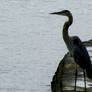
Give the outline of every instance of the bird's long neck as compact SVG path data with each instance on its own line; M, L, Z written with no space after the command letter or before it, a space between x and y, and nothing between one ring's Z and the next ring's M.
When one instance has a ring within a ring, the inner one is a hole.
M73 22L73 18L72 15L70 15L68 16L68 20L69 21L65 22L63 29L63 38L65 42L68 47L69 50L69 46L71 46L70 38L68 32L69 27L72 23Z

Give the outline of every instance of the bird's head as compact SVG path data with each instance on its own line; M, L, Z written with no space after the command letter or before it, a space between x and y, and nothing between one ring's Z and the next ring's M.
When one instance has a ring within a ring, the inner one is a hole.
M54 12L49 14L54 14L59 15L68 16L72 15L70 11L68 10L62 10L64 11Z

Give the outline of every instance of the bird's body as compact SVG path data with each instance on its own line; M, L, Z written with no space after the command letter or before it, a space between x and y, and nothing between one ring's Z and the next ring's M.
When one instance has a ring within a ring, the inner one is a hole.
M91 63L88 52L87 51L85 47L82 43L80 39L78 37L74 37L73 42L73 46L72 50L74 51L72 51L75 62L83 69L88 69L86 68L91 67Z
M72 51L69 52L71 53L73 57L75 62L84 70L86 70L87 74L88 77L91 78L92 78L92 74L91 61L88 53L86 48L81 41L76 35L74 38L73 36L72 44L73 42L73 46ZM90 72L89 73L89 71L90 71Z
M54 14L66 16L68 17L68 21L66 21L63 27L63 33L62 31L63 37L63 39L71 55L72 56L73 56L75 62L84 70L86 70L87 74L88 77L91 78L92 78L92 74L91 61L88 53L86 48L82 43L82 42L79 37L76 36L70 37L68 33L68 30L71 25L73 21L73 18L71 12L67 10L63 10L63 11L51 13L52 14Z

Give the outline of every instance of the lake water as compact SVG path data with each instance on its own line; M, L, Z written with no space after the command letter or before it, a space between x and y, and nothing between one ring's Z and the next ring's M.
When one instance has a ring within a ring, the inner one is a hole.
M92 0L0 0L0 92L50 92L50 83L55 72L59 62L67 51L67 49L62 38L62 29L64 22L68 19L65 17L48 14L55 11L59 11L64 9L68 9L72 11L74 18L74 22L72 26L70 28L70 35L76 35L80 37L83 41L86 40L92 39Z

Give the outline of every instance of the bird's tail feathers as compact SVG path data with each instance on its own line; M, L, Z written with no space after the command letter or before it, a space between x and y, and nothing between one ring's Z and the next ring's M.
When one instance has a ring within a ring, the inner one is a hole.
M87 70L86 68L87 76L88 78L92 79L92 68L88 68Z

